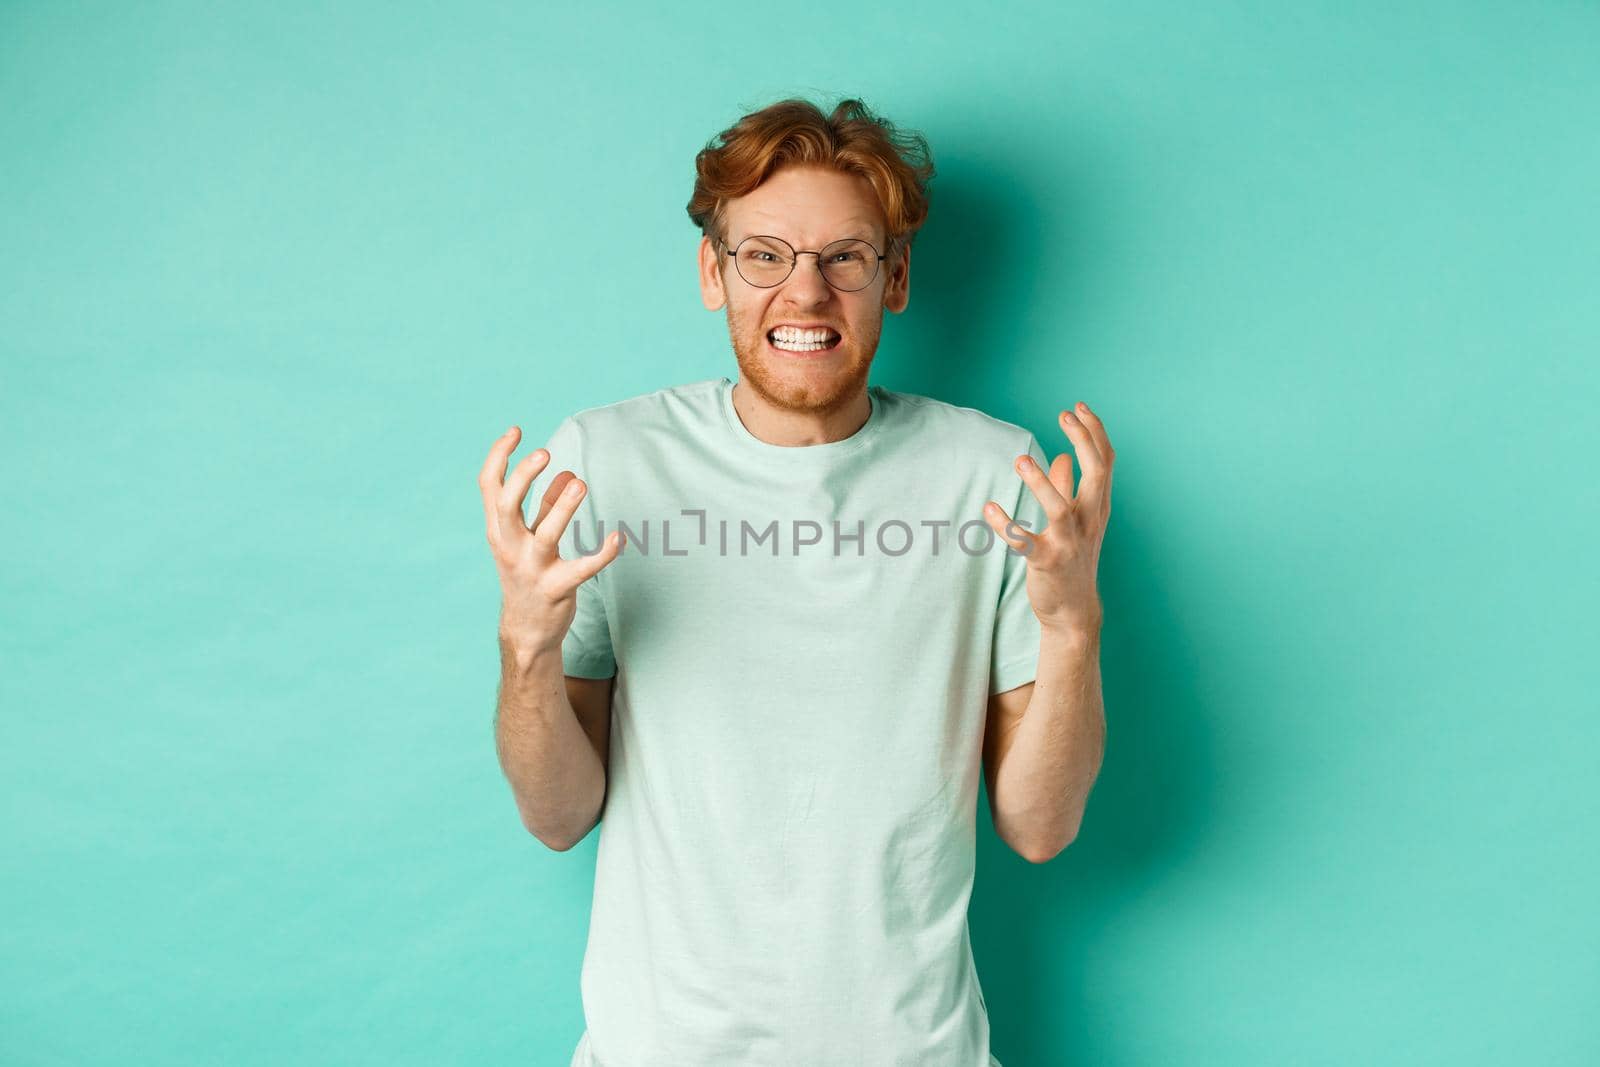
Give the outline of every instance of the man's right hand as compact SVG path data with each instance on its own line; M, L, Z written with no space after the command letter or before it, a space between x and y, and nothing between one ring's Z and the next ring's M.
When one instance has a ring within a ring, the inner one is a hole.
M506 465L520 438L520 428L514 426L492 445L478 479L484 502L488 538L500 578L503 596L500 636L526 652L558 651L576 614L578 585L608 565L622 551L621 531L610 533L597 553L566 561L559 556L559 543L587 487L569 470L560 471L551 481L531 526L524 521L523 502L534 479L543 471L551 456L542 448L523 458L506 478Z

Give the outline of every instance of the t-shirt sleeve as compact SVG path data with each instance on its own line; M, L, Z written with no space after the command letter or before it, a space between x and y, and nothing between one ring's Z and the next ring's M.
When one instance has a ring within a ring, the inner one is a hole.
M997 537L994 549L1004 554L1004 569L995 619L991 659L990 694L1000 693L1033 681L1036 676L1041 630L1026 590L1026 559ZM1019 475L1015 475L1019 493L1013 501L997 500L1023 529L1037 534L1048 523L1042 506ZM1042 470L1048 470L1049 462L1033 434L1028 433L1025 449ZM1019 448L1009 455L1012 459L1023 450Z
M535 478L525 499L526 520L530 522L538 515L544 493L555 476L565 469L584 479L590 487L569 522L559 546L563 559L575 559L598 550L602 540L593 514L594 483L585 464L585 432L570 415L561 422L543 446L551 455L545 469ZM576 614L562 645L563 674L583 678L611 678L617 671L605 603L605 583L613 564L578 585Z

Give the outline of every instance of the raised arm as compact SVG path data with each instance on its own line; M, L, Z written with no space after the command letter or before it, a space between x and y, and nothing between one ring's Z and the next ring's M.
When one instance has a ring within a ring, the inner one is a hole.
M621 533L613 532L594 555L564 561L558 553L559 542L587 486L570 471L562 470L550 483L531 526L524 521L523 503L531 485L551 458L544 449L535 450L506 475L506 464L521 435L515 426L492 445L480 475L488 538L504 594L499 625L501 672L495 727L496 750L525 828L549 848L564 851L579 842L599 820L605 795L611 680L568 679L562 672L562 643L576 614L578 586L611 562L621 550Z

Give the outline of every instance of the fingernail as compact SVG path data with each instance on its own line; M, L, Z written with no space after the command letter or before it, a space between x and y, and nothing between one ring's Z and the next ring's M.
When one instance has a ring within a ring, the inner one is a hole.
M1030 457L1023 457L1018 460L1017 465L1020 470L1027 470L1033 468L1033 463Z

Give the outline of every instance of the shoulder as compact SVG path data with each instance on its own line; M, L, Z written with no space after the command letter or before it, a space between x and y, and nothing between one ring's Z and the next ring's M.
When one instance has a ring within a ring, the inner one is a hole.
M989 414L977 408L959 405L924 395L895 391L874 387L874 391L890 406L899 421L914 433L927 435L929 439L945 442L964 451L1008 453L1013 456L1029 450L1034 435L1024 427Z
M585 437L603 439L619 433L637 435L661 428L667 429L715 414L720 399L721 378L712 378L662 388L646 393L578 410L565 418L562 423Z

